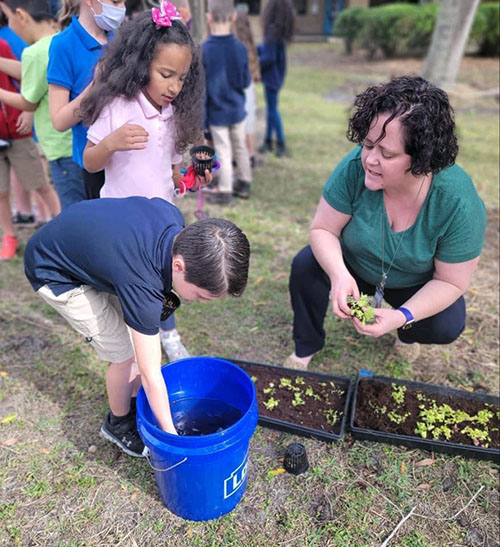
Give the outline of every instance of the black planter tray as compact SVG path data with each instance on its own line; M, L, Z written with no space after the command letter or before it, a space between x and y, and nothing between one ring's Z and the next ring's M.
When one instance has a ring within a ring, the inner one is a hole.
M336 442L342 439L345 430L352 389L352 382L351 378L293 369L272 365L230 358L223 358L229 361L244 369L247 366L267 368L284 373L298 376L314 378L323 381L331 381L340 383L345 391L345 400L342 417L340 425L340 431L338 434L297 424L291 422L273 418L259 414L258 424L262 426L294 434L331 442Z
M349 428L353 437L360 440L366 440L396 445L403 445L408 447L478 459L492 461L500 464L500 449L461 444L454 442L422 438L417 436L412 436L367 429L355 426L359 382L365 380L372 380L388 384L406 385L409 389L415 389L433 395L450 395L465 399L472 399L484 403L500 405L500 398L495 396L471 392L437 385L408 381L382 376L377 376L363 372L357 375L352 402Z

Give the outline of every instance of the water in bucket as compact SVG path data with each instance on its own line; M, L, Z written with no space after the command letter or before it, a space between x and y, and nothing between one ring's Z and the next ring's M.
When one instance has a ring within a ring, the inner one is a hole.
M216 433L228 428L235 423L241 418L242 414L240 410L221 400L202 398L185 398L174 402L171 406L171 410L174 424L179 435L190 436L198 436Z

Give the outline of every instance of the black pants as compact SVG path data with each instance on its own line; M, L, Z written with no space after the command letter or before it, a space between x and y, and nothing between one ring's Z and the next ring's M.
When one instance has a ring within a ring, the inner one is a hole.
M105 171L103 170L99 171L95 173L91 173L82 168L83 177L85 186L86 195L87 199L98 199L100 196L100 191L105 181Z
M323 348L325 340L325 332L323 326L326 313L330 303L330 279L315 259L310 246L306 246L296 255L292 263L289 284L292 306L294 313L293 334L296 355L300 357L308 356ZM440 313L417 322L408 330L398 329L398 335L400 340L407 343L416 342L427 344L447 344L455 340L465 328L465 300L461 296L457 301ZM384 289L384 299L394 308L400 307L424 285L419 285L413 287L398 289ZM355 278L360 291L369 295L373 295L376 287L367 283L354 272L350 270L351 275Z

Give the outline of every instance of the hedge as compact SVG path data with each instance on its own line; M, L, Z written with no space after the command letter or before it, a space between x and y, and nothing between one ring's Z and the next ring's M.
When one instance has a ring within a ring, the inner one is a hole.
M343 38L347 54L351 54L354 46L366 49L370 59L380 50L385 57L411 56L424 56L430 44L436 21L439 5L435 3L419 5L397 3L371 8L365 8L355 7L344 10L336 18L333 30L334 35ZM499 55L500 34L499 30L500 4L496 2L481 3L478 9L471 31L470 40L478 43L480 55Z

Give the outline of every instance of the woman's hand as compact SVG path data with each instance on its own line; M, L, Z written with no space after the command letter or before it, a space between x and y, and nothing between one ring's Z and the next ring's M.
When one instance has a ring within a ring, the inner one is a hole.
M143 127L137 124L125 124L108 135L102 142L105 141L106 145L110 152L145 149L148 141L149 134Z
M375 318L375 322L364 325L356 318L353 319L353 325L360 334L377 338L389 332L397 329L403 326L406 322L406 318L403 313L395 309L385 309L377 308L374 310Z
M335 315L342 319L351 319L350 309L347 303L347 296L352 295L357 300L361 297L355 279L346 271L333 279L332 278L331 297L333 312Z

